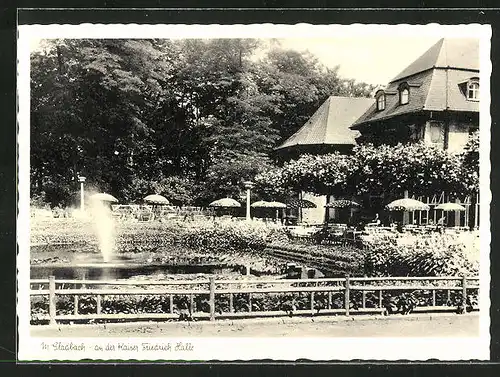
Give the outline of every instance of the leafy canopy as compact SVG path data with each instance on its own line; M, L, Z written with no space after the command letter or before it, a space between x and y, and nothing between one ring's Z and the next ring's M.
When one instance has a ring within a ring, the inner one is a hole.
M336 69L327 69L312 55L283 49L276 43L259 58L256 52L262 50L262 41L247 39L185 40L66 39L43 41L43 47L31 54L31 193L53 205L77 202L78 175L87 176L87 187L111 193L123 202L133 202L155 191L179 203L202 205L223 196L238 196L243 189L241 182L269 169L272 165L267 156L270 151L299 128L330 95L368 96L372 89L369 85L339 78Z
M353 155L341 155L336 153L317 156L305 155L296 160L292 160L279 167L274 167L258 175L256 179L260 190L271 195L279 196L288 190L302 190L319 194L330 194L338 196L372 194L384 194L395 197L401 197L406 190L416 195L429 196L445 191L450 194L464 195L478 191L478 173L477 136L473 135L463 154L451 154L444 150L426 145L422 143L400 144L393 146L384 145L377 147L370 145L355 146Z

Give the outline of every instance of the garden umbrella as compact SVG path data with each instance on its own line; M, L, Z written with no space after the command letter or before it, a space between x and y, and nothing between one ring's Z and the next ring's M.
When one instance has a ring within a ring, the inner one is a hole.
M161 195L155 194L154 194L146 196L143 200L146 202L147 202L155 204L160 204L167 205L171 203L168 200L168 199Z
M287 203L287 207L290 208L294 209L298 209L300 221L302 221L303 216L302 215L302 209L305 208L317 208L316 204L308 200L304 199L302 199L302 193L300 199L290 199Z
M464 207L457 203L443 203L435 207L435 209L446 211L465 211L465 207Z
M269 208L269 202L265 201L258 201L251 204L252 209L253 208Z
M431 208L426 204L418 200L407 198L402 198L404 199L399 199L387 204L386 208L391 211L403 211L428 210Z
M265 201L258 201L251 204L251 207L256 208L269 208L269 202Z
M90 197L92 200L96 200L108 202L118 202L118 200L116 198L109 194L103 193L98 193L90 196Z
M272 202L268 202L269 208L271 208L282 209L287 207L288 206L284 203L274 201Z
M289 200L286 205L290 208L315 208L317 207L316 204L308 200L304 199L291 199L293 200Z
M326 204L325 207L330 208L343 208L356 207L361 205L355 201L343 199L337 199L339 200L334 200L331 202Z
M269 207L269 208L273 208L276 209L276 221L278 221L279 215L279 209L284 209L288 206L286 204L281 202L273 201L268 203Z
M241 204L235 200L231 198L221 198L223 199L216 200L210 203L209 206L212 207L234 208L241 207Z
M273 202L261 201L257 201L252 204L251 207L258 208L273 208L277 209L286 208L287 206L286 204L279 202Z
M276 219L278 219L279 215L278 211L281 209L285 208L288 206L286 204L279 202L256 201L251 206L255 208L269 208L276 209Z
M237 201L231 198L226 197L212 202L208 205L211 207L222 208L237 208L241 207L241 204Z
M360 204L352 200L344 199L336 199L338 200L334 200L331 202L326 204L325 207L326 208L345 209L350 209L349 222L351 222L353 217L353 207L358 207L361 205ZM328 217L326 212L325 215L325 219L329 218Z
M152 194L147 196L143 199L145 202L153 204L153 216L161 215L160 205L166 205L170 204L170 203L167 198L161 195L157 194Z

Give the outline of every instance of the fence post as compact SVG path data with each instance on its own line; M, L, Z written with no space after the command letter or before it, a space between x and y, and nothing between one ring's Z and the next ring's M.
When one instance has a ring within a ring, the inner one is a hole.
M314 302L315 296L314 291L311 291L310 298L310 304L311 314L314 315Z
M193 316L194 311L195 313L194 302L194 295L192 294L189 295L190 299L190 306L189 311L190 309L190 315Z
M97 314L101 314L101 296L99 293L96 298L96 310Z
M75 316L78 315L78 295L75 295L74 298L74 314Z
M467 313L466 312L467 306L467 282L465 274L463 277L462 275L462 302L463 314Z
M233 313L234 312L233 299L233 293L230 293L229 296L229 309L230 313Z
M328 294L328 308L326 309L331 309L332 305L332 291L329 291Z
M366 292L363 288L362 295L362 308L365 309L366 307ZM365 279L367 276L368 275L364 275Z
M56 302L55 287L56 289L55 282L55 276L49 276L49 320L51 325L55 325L56 323Z
M349 274L346 274L345 277L346 281L345 282L345 315L348 316L349 316L350 297L350 281Z
M209 279L209 287L210 291L209 296L210 318L211 322L215 320L215 280L214 276L210 276Z

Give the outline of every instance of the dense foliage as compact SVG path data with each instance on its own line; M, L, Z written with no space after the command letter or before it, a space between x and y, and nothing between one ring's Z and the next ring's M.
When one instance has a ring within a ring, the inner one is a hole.
M311 294L307 292L296 292L292 294L288 293L262 294L256 293L252 294L251 301L248 293L233 294L233 313L262 312L274 311L274 315L278 314L292 316L299 313L309 315L320 315L327 309L345 310L344 292L334 292L329 300L327 292L316 292L311 303ZM193 313L189 310L190 303L187 295L176 295L172 297L172 312L170 308L170 295L105 295L101 301L101 314L129 314L152 313L159 314L172 313L172 320L196 320L196 314L204 313L206 319L209 312L209 298L207 294L193 294ZM394 290L384 294L381 303L377 291L367 291L364 297L360 291L351 291L349 306L352 313L361 308L364 301L366 308L383 308L387 310L386 314L393 314L404 313L398 307L402 300L407 301L410 296L415 306L433 306L433 304L455 308L459 313L462 302L460 289L448 292L441 289L437 285L434 298L430 290L416 290L410 293L403 291ZM48 297L33 297L31 301L31 325L48 323ZM78 314L83 315L95 315L97 308L97 299L92 296L80 296L78 304ZM57 303L56 315L70 315L74 313L75 306L73 298L69 296L60 296ZM228 295L215 295L215 310L216 316L230 312L230 300ZM471 291L467 299L467 312L478 306L478 294L477 289ZM90 322L123 322L127 319L90 320L86 319ZM426 281L426 285L432 285L432 281Z
M365 269L367 274L373 276L477 276L479 272L479 240L476 235L465 233L459 237L448 235L436 235L424 237L407 237L403 240L398 238L376 235L364 242L367 252L365 260Z
M469 140L464 149L464 152L461 154L463 174L466 180L466 184L470 191L478 191L479 173L479 131L475 131L471 136Z
M141 222L124 222L116 223L116 233L115 246L117 253L128 252L137 252L161 250L163 246L176 245L209 251L262 251L268 242L286 237L281 230L263 224L226 221L196 220L198 221ZM51 221L43 220L32 221L30 239L31 245L83 244L97 247L98 241L93 229L93 221L84 221L72 219L55 219Z
M250 265L265 274L283 273L283 263L268 249L281 251L282 258L301 262L308 266L316 264L354 275L381 276L477 276L479 264L479 238L473 233L466 232L459 235L406 236L402 238L380 234L375 234L363 239L363 249L348 246L307 244L289 240L279 229L259 224L240 223L236 222L187 221L166 223L156 222L126 222L117 224L116 251L121 254L132 253L150 253L155 257L148 259L148 264L157 262L179 264L189 260L200 263L221 262L220 256L224 256L226 262L241 265ZM69 218L34 221L31 227L31 244L47 244L47 251L51 251L56 244L81 244L87 248L72 251L88 251L93 247L97 249L91 223ZM170 313L170 298L165 295L105 295L101 301L102 313ZM310 293L253 294L251 311L281 311L291 315L295 310L311 310ZM363 299L360 291L352 291L350 307L356 311L364 300L367 308L380 307L378 292L368 292ZM47 297L32 297L32 324L45 323L48 311ZM434 297L437 305L459 306L462 301L459 290L448 293L439 289ZM80 296L78 311L82 314L96 313L97 308L96 297ZM233 308L235 312L246 312L250 311L248 294L234 294ZM74 299L68 296L58 299L58 314L71 314L74 310ZM431 305L434 300L430 290L412 292L418 306ZM313 307L316 314L327 307L328 295L319 291L314 297ZM195 311L208 312L208 295L194 295ZM215 303L217 312L226 312L230 309L228 296L218 295ZM338 309L344 308L344 296L340 292L332 297L331 308ZM182 309L180 302L181 295L175 295L173 303L174 314L179 314ZM397 299L402 292L395 290L384 294L383 301ZM438 288L452 283L447 282L425 282ZM70 262L52 257L42 262ZM44 256L45 251L38 250L30 255ZM408 282L394 281L392 285L408 285ZM369 282L374 285L388 284L384 282ZM472 293L473 299L477 300L477 293ZM412 282L417 285L423 282Z
M340 78L336 69L327 69L311 54L285 50L274 44L270 47L262 41L247 39L186 40L139 40L66 39L45 41L31 56L31 193L52 205L67 205L76 200L78 174L87 176L87 186L110 193L124 201L134 201L153 191L167 196L177 203L202 205L223 196L238 196L243 188L240 181L251 178L271 165L266 155L271 149L298 129L329 95L368 96L372 88L368 85Z
M274 167L256 176L259 191L277 196L281 195L287 190L302 190L320 194L347 195L362 195L366 193L379 194L383 193L388 197L401 197L406 190L415 195L429 196L445 191L450 194L462 195L478 191L478 168L479 168L477 135L473 135L463 154L451 154L444 150L420 143L392 146L384 145L377 147L370 145L356 146L352 155L345 156L337 153L318 156L304 155L297 160L292 160L279 167Z
M158 256L163 263L171 262L188 264L187 260L198 260L208 257L217 256L218 260L235 261L239 259L245 260L247 254L253 262L262 259L254 257L260 255L264 258L258 264L261 271L277 271L274 256L300 261L307 265L312 265L342 274L348 272L355 275L381 276L417 276L474 275L478 273L479 259L479 249L478 238L472 233L464 233L460 236L433 234L419 237L406 235L403 239L393 234L374 234L364 238L362 248L337 245L315 245L290 240L282 230L258 223L249 224L245 222L219 221L199 221L145 222L131 222L117 223L116 229L115 250L116 254L151 253L152 260ZM55 219L51 221L38 221L31 226L31 246L39 245L33 255L43 258L44 244L49 252L56 245L74 245L73 252L98 252L98 240L94 234L91 222L84 222L71 219ZM268 251L279 250L279 256ZM181 255L190 251L183 259Z
M303 265L317 268L331 276L343 276L347 273L353 276L362 276L365 272L364 259L365 261L365 250L349 245L320 245L288 240L286 238L269 242L267 246L268 255L277 255L289 261L297 262L301 265Z

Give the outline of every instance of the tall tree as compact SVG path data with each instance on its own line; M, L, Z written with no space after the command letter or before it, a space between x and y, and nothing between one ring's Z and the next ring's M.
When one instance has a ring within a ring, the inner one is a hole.
M260 71L261 75L259 82L261 91L276 98L275 104L277 108L271 116L272 123L279 132L282 142L301 127L329 96L333 95L359 97L368 97L373 89L371 85L341 78L338 73L338 67L329 68L320 63L316 57L310 53L284 49L275 45L261 61Z
M80 173L88 177L88 185L98 190L108 191L124 201L130 202L142 197L146 191L158 191L187 202L205 204L208 200L225 195L237 196L242 188L241 182L272 166L267 155L275 146L301 126L330 94L365 95L367 85L341 79L336 69L325 69L312 54L273 48L262 61L253 58L261 42L252 39L174 40L76 40L66 39L46 42L45 46L31 55L31 79L32 98L31 119L31 181L33 194L43 194L53 204L68 204L78 189L77 178Z

